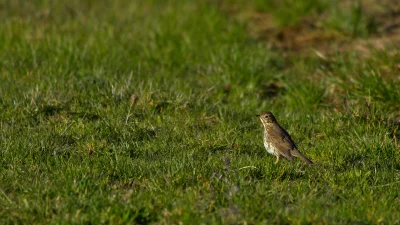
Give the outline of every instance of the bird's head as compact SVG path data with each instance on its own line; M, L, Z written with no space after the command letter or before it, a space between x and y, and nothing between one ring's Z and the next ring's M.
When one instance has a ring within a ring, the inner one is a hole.
M271 112L264 112L258 115L256 115L259 119L260 117L261 122L265 125L267 124L276 122L276 120L274 116Z

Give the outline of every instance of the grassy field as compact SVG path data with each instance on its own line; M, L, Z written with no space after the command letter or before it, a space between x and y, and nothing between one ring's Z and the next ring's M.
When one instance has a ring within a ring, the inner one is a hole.
M276 1L213 0L91 1L4 1L0 4L0 224L400 224L400 56L396 42L398 38L399 6L395 1L328 1L292 0ZM301 151L316 163L310 167L297 160L293 163L283 160L275 166L275 158L266 152L262 143L262 125L255 115L263 111L272 111L280 122L289 132Z

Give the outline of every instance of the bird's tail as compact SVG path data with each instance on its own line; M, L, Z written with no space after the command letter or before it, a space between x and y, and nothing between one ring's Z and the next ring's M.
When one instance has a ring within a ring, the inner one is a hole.
M299 158L304 162L308 164L313 164L313 162L307 158L297 150L294 150L292 153L292 155Z

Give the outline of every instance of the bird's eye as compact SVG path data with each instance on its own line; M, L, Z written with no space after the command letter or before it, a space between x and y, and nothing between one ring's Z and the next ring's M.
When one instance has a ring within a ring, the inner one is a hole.
M266 115L265 114L265 118L268 118L270 116Z

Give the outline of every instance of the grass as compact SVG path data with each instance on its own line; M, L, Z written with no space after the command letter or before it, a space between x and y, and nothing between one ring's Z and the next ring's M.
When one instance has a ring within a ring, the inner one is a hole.
M378 3L370 1L349 1L305 0L300 1L290 0L272 0L268 1L256 0L252 1L254 8L258 11L271 13L274 17L274 21L281 27L292 26L296 26L300 24L305 20L326 31L332 33L338 33L344 36L359 37L367 37L377 33L378 19L375 17L383 17L378 13L387 12L391 7L395 7L392 2L382 3ZM318 19L314 19L318 16Z
M247 22L225 12L216 1L106 1L102 4L91 1L68 1L56 3L38 0L33 2L5 1L0 4L0 75L0 218L0 224L288 224L399 224L400 158L398 141L400 137L399 114L400 86L397 48L372 51L366 56L354 51L340 52L324 57L293 52L288 57L282 49L272 47L248 34ZM262 144L262 127L255 114L268 110L274 112L282 126L288 130L302 152L316 163L312 166L304 165L298 160L293 163L283 160L275 166L275 158L266 152ZM292 6L302 12L298 17L306 17L314 13L332 12L328 2L320 1L316 6L304 1ZM360 21L358 25L347 25L348 21L337 20L340 26L330 28L341 32L341 27L349 27L349 34L364 27L363 14L351 18ZM294 10L273 2L253 1L257 10L267 10L274 3L279 12ZM274 14L277 21L288 19L283 12ZM244 1L236 0L230 4L242 5Z

